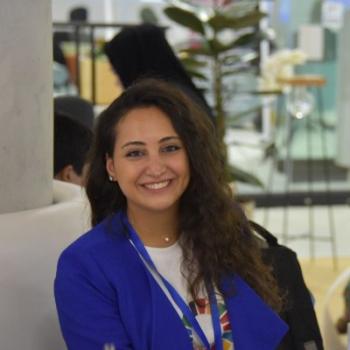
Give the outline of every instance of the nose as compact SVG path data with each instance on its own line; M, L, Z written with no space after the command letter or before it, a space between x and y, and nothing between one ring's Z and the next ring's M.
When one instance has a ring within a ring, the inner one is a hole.
M154 177L158 177L162 176L165 172L166 170L166 166L164 162L160 156L158 155L153 155L155 156L151 156L147 165L146 174L149 176Z

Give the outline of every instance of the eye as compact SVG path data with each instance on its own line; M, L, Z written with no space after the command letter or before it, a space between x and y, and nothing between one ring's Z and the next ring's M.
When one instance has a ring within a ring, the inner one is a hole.
M127 152L125 156L128 158L138 158L143 156L144 154L145 153L141 150L132 150L128 152Z
M181 146L180 145L172 144L170 145L168 145L162 148L162 152L166 153L170 153L175 152L180 149L181 149Z

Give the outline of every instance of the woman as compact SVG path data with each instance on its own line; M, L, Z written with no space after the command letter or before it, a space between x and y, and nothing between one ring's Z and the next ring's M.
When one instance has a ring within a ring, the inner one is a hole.
M266 266L262 264L258 247L241 210L235 205L225 178L213 127L203 111L178 89L158 80L144 80L130 87L102 113L98 122L86 188L92 211L92 229L67 248L60 257L55 285L55 296L62 331L69 349L90 349L115 348L119 350L219 349L252 350L276 349L287 329L283 321L274 313L280 309L280 300L275 282Z

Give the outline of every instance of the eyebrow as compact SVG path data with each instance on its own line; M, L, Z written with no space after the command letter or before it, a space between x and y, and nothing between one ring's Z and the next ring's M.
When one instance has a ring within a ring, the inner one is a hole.
M145 142L139 141L131 141L126 143L120 148L125 148L129 146L144 146L145 144ZM173 140L178 140L181 138L177 136L168 136L159 140L158 143L161 143Z
M126 143L120 148L125 148L129 146L141 146L145 145L145 143L140 141L131 141Z

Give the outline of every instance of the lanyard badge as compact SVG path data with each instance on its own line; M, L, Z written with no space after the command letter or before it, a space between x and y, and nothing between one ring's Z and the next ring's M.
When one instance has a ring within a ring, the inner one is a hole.
M189 322L207 350L210 350L211 347L203 331L191 310L185 301L176 290L158 271L140 238L129 222L125 213L122 213L122 220L128 231L131 241L138 252L147 263L152 270L159 276L170 294L173 300L179 308L188 322ZM223 345L221 332L220 317L214 289L210 283L206 283L206 287L208 292L210 304L212 322L213 324L215 339L215 350L223 350Z

